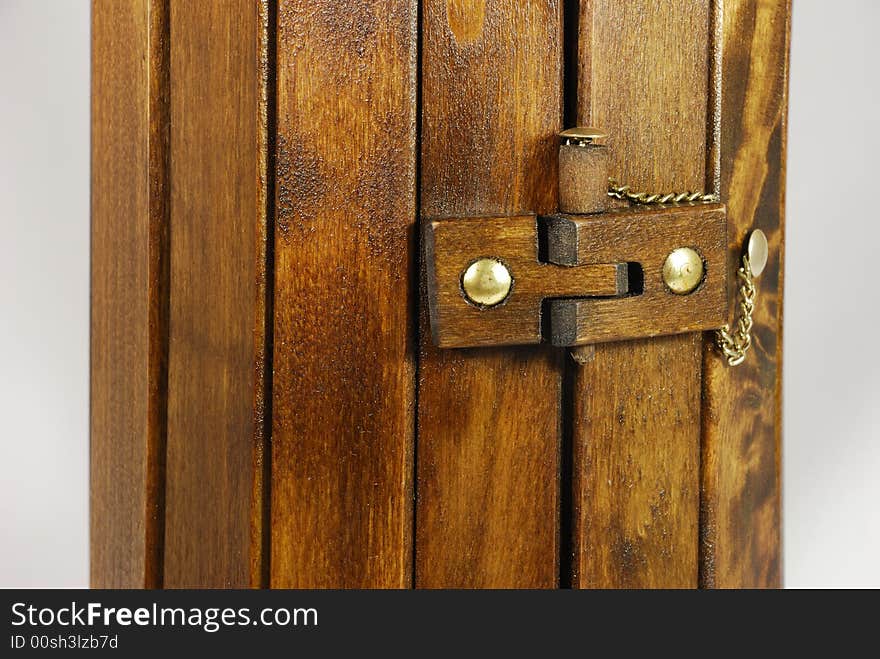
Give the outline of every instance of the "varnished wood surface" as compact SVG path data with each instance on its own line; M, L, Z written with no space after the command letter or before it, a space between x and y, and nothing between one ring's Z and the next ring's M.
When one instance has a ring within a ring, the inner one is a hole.
M91 586L102 588L154 588L162 585L162 559L165 429L165 379L167 339L168 119L167 77L168 73L167 6L164 0L113 1L95 0L92 7L92 115L91 418L91 491L90 500Z
M431 342L424 299L419 372L415 578L417 587L555 587L558 582L560 356L544 347L439 351ZM553 212L556 205L558 131L561 127L561 5L552 0L524 3L514 0L476 2L429 0L423 3L421 179L421 212L423 217Z
M788 62L791 6L788 2L724 0L721 156L721 191L730 208L729 261L731 272L737 267L744 241L750 229L761 228L768 237L770 248L768 265L757 281L758 291L752 347L743 365L730 369L718 356L716 350L707 342L704 358L702 485L701 586L723 588L781 586L780 507L780 454L782 346L783 234ZM734 309L735 288L731 290L730 309Z
M560 544L568 539L567 496L571 495L571 585L578 587L710 587L779 586L779 465L782 229L789 5L735 0L721 2L583 0L580 4L577 122L608 130L610 175L639 189L713 188L719 185L730 212L728 255L731 277L747 230L760 226L771 240L771 259L759 282L755 342L745 365L731 370L699 333L578 349L579 365L549 347L438 350L432 345L425 299L417 305L417 175L422 220L557 212L557 134L562 126L562 8L559 2L425 0L419 21L416 0L375 0L344 11L331 1L280 0L275 23L275 3L229 0L207 3L94 0L92 249L92 584L107 587L255 586L296 587L558 587ZM572 488L559 478L571 448ZM573 389L563 405L562 381L567 368ZM723 72L716 48L724 31ZM559 442L570 422L572 446Z
M619 297L554 299L550 304L552 339L554 345L566 346L626 340L719 328L726 322L727 310L726 226L724 206L720 204L684 204L664 208L640 207L594 215L555 215L545 219L549 227L548 260L578 269L590 264L605 263L638 264L641 272L632 278L630 295ZM675 294L665 285L662 272L667 256L682 245L695 249L705 264L703 278L697 289L686 295Z
M701 336L694 333L664 338L596 346L593 358L574 367L572 575L573 587L696 587L698 571L697 550L699 491L700 395ZM710 76L710 2L644 0L624 3L596 0L582 3L579 19L578 124L600 126L609 133L610 176L637 189L666 190L704 188L706 176L707 99Z
M275 587L409 587L412 582L412 463L415 395L414 312L415 223L417 6L415 0L372 1L343 7L335 0L280 0L278 11L278 117L274 373L273 406L271 585Z
M610 200L607 194L608 188L608 178L609 154L607 146L601 145L580 146L571 144L562 144L559 148L558 166L559 170L559 210L563 213L594 213L603 211L609 206Z
M265 40L262 35L265 5L247 0L227 0L207 3L172 2L171 7L171 266L165 574L165 587L259 587L262 573L262 475L264 398L262 381L265 350L265 266L266 202L264 160L267 147L265 131Z
M544 299L580 296L617 296L627 293L627 266L625 260L599 260L576 267L567 267L538 261L538 218L533 215L458 218L426 221L424 234L426 286L431 322L431 339L441 348L457 348L484 345L516 345L541 343L542 339L542 304ZM486 257L496 259L505 265L512 279L511 288L506 298L496 306L482 308L468 301L463 290L462 274L471 263Z

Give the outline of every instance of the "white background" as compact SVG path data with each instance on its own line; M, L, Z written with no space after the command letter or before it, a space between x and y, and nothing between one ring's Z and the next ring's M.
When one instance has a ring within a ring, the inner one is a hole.
M880 247L878 205L867 197L880 192L880 109L878 105L880 4L870 0L827 3L816 0L795 0L790 105L785 291L784 464L784 570L786 586L880 586L880 362L876 334L880 322L876 252ZM0 0L0 586L86 586L88 581L89 71L89 2L85 0Z

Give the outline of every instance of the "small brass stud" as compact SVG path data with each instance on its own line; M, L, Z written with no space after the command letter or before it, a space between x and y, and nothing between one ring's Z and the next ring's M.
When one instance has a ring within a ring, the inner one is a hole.
M674 294L683 295L691 293L700 285L704 276L704 265L701 257L694 249L687 247L681 247L672 251L667 257L663 266L662 273L665 284Z
M747 247L747 254L753 277L758 277L763 271L767 264L769 251L768 243L765 233L759 229L756 229L750 234Z
M497 305L505 300L511 289L513 280L510 272L506 266L497 259L484 257L470 264L463 273L461 279L463 291L469 301L481 307L491 307Z
M607 133L601 129L594 127L577 127L564 130L560 134L560 139L563 144L568 145L584 146L595 145L603 145L607 137Z

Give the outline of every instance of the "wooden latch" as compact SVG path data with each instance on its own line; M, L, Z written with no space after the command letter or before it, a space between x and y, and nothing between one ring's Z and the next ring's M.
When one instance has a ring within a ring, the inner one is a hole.
M563 133L560 148L560 213L549 216L525 215L429 219L424 227L427 292L434 343L443 348L525 344L547 341L561 347L716 329L727 321L727 234L725 206L719 203L683 203L608 209L608 153L597 130L577 129Z

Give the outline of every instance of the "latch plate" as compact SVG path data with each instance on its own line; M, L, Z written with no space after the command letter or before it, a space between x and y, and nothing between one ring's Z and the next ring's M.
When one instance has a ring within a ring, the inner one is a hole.
M547 218L548 260L561 265L580 266L593 263L622 262L637 264L641 271L641 291L632 280L628 295L614 299L576 298L553 300L550 306L551 343L558 346L571 346L715 329L727 322L727 243L725 209L722 203L672 206L661 208L638 207L591 215L557 215ZM702 257L704 272L702 282L689 294L675 294L664 281L663 267L668 255L680 247L692 248Z
M684 204L657 208L630 208L589 215L556 215L539 218L531 214L503 217L442 218L426 221L424 231L426 285L432 332L436 345L445 348L539 343L545 339L560 347L712 329L725 324L727 304L726 231L725 211L723 204ZM487 308L470 302L463 288L462 277L471 264L488 257L506 265L513 282L503 302ZM702 282L688 295L674 294L664 283L662 269L668 254L679 247L691 247L701 256L705 272ZM539 233L546 234L546 263L539 259ZM542 330L543 300L548 300L550 315Z
M542 301L548 298L568 298L574 296L613 296L625 293L627 268L624 263L590 263L575 268L540 262L537 217L529 214L503 217L450 218L430 220L425 223L424 238L426 261L426 280L432 332L436 344L440 347L465 347L540 343ZM462 276L471 264L483 258L495 259L506 265L512 279L511 291L502 302L491 307L480 306L468 301L462 286Z

